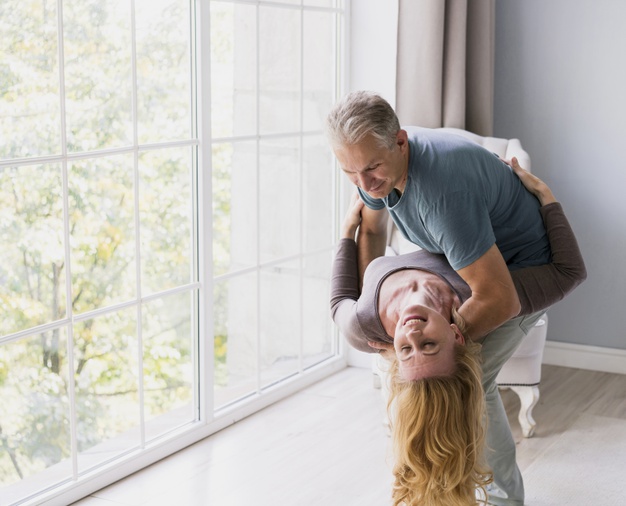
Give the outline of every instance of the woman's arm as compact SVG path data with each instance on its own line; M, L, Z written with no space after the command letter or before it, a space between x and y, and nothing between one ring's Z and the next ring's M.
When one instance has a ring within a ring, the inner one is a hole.
M530 267L511 272L512 277L521 303L520 315L527 315L547 308L562 299L586 279L587 275L585 265L576 238L564 213L561 204L557 202L550 188L541 180L520 167L517 159L513 158L511 166L526 188L537 197L542 206L540 210L549 240L552 254L552 262L545 265Z
M356 316L357 303L359 296L359 278L357 258L357 246L354 239L360 223L360 212L364 204L355 191L341 228L341 239L338 245L333 263L331 281L331 315L334 322L351 345L358 350L370 353L379 352L369 346Z

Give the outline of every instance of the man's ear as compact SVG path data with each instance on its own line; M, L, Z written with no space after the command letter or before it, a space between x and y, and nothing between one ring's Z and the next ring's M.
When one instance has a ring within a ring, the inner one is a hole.
M403 153L407 150L408 150L408 135L406 131L407 130L400 129L397 134L396 137L396 144L400 149Z
M452 323L453 324L449 324L455 333L455 341L460 344L465 344L465 338L456 324Z

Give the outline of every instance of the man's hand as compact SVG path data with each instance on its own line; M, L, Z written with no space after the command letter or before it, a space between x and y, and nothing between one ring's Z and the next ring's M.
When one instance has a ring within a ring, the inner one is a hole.
M519 299L509 271L504 260L495 243L483 256L468 266L458 270L458 274L463 278L472 290L472 296L463 303L457 312L465 319L467 326L466 337L476 341L518 314L521 308Z

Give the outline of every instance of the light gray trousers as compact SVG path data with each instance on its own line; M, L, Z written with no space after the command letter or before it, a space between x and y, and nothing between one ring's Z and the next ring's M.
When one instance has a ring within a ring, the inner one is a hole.
M542 311L531 315L514 318L490 333L483 340L481 353L482 357L483 383L486 398L488 421L486 459L494 474L494 482L488 489L488 504L500 506L509 505L522 506L524 502L524 488L522 476L516 462L516 448L496 382L496 378L504 363L512 356L524 337L532 328L544 313Z

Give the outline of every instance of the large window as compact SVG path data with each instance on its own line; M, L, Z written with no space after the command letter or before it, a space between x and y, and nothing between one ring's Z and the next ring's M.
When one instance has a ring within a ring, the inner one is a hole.
M323 117L334 101L336 88L337 16L333 9L302 9L298 0L281 4L260 5L230 2L211 2L211 53L213 204L213 245L215 272L214 299L217 366L215 370L216 404L220 406L263 388L332 356L336 351L328 316L328 282L333 239L334 175L331 154L322 132ZM334 2L304 2L332 6Z
M231 1L227 0L3 0L0 4L0 232L3 248L0 275L0 484L1 504L57 504L118 478L121 469L134 470L223 426L228 415L245 405L248 412L276 398L276 391L338 367L338 343L328 313L328 290L336 216L336 173L322 130L323 117L337 96L342 65L340 39L344 5L338 0Z

